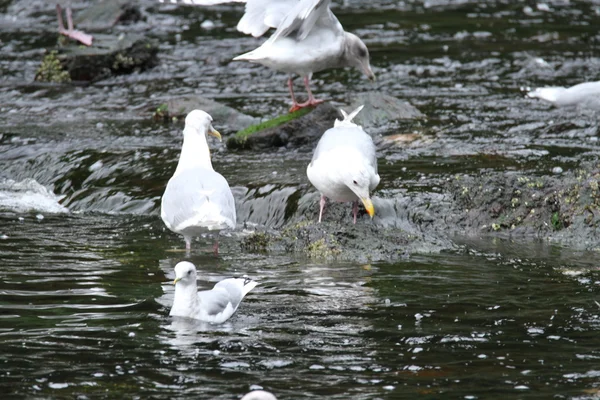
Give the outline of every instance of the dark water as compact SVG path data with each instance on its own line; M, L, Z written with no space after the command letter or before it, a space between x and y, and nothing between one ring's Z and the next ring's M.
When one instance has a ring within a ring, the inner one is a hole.
M310 259L297 254L257 254L240 249L242 230L221 240L221 256L211 256L212 238L199 239L190 258L199 268L204 288L223 278L247 274L260 282L230 321L219 326L174 321L167 317L173 292L172 267L183 258L181 238L166 231L158 216L159 199L178 159L182 126L157 124L149 120L150 110L175 95L202 94L255 116L274 116L288 109L285 76L257 66L229 62L232 57L259 44L260 40L240 36L234 29L241 7L198 9L142 3L147 21L113 30L145 33L160 42L160 65L147 72L104 80L85 87L31 85L43 48L55 44L53 4L42 1L0 1L0 355L0 392L15 398L236 398L259 385L285 399L318 398L346 399L443 398L595 399L600 392L600 282L597 255L538 243L473 238L455 239L459 250L437 254L411 254L389 263L335 263ZM420 124L380 130L385 135L414 132L419 138L410 144L382 146L380 156L381 184L376 196L408 203L411 196L435 194L440 183L455 173L477 174L491 170L522 170L542 175L559 166L566 171L598 157L599 116L594 110L557 109L521 96L520 86L569 85L600 78L600 6L596 1L535 3L350 1L335 10L344 26L365 39L378 80L374 86L354 71L328 71L315 75L315 93L342 105L353 92L376 90L410 101L429 117ZM303 175L312 149L283 149L269 154L229 152L223 145L211 142L215 166L233 186L241 224L281 228L295 210L290 204L306 204L317 197ZM19 182L31 178L58 196L40 193L36 185L26 194L3 198L7 178ZM214 121L220 132L231 133L226 121ZM198 27L206 18L216 23L213 30ZM58 201L72 213L53 214ZM36 211L23 211L18 204L34 204ZM72 2L77 13L87 2ZM374 224L390 223L376 218Z

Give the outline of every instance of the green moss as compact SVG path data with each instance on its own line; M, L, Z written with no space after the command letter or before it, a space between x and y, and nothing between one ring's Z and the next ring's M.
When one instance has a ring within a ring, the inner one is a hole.
M245 238L242 243L242 248L246 250L252 251L265 252L268 250L269 243L271 242L271 238L267 233L261 232L254 232L254 233Z
M71 80L69 72L64 70L62 65L60 61L57 56L57 51L52 51L46 55L42 61L38 70L35 77L36 81L48 82L63 83L70 82Z
M243 141L249 136L257 132L267 129L273 128L281 125L287 122L301 117L307 114L314 109L310 107L306 107L301 109L294 112L282 115L255 125L252 125L240 131L235 134L235 138L239 141Z
M307 246L306 251L311 258L331 258L341 253L340 252L339 248L329 245L326 241L324 237L320 239L311 243ZM335 240L332 241L335 242Z
M562 222L560 218L560 216L558 212L554 212L551 217L551 223L552 227L556 230L560 230L562 227Z

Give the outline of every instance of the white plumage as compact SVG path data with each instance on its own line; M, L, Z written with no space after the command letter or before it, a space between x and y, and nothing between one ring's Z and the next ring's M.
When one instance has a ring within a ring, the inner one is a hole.
M173 305L169 315L173 316L191 318L213 323L223 323L234 314L245 295L256 286L257 282L243 278L229 278L216 283L213 289L198 292L196 283L197 277L196 267L190 262L184 261L178 263L175 267L175 291Z
M527 96L531 98L538 98L551 103L556 106L576 106L580 105L589 106L600 106L600 81L596 81L594 82L586 82L568 88L562 87L549 87L537 88L527 93Z
M361 106L348 115L342 110L344 121L336 120L333 128L326 131L321 138L314 152L312 160L307 169L307 175L310 181L321 194L319 222L321 222L326 197L339 202L353 201L353 215L355 224L358 208L358 200L362 201L371 218L374 214L374 209L369 193L376 188L380 181L377 169L376 149L371 137L359 126L351 121L359 113L363 106Z
M234 229L236 224L236 214L234 198L227 181L224 177L213 169L206 137L207 133L220 138L220 134L211 125L212 118L206 112L199 110L194 110L186 116L185 127L183 132L184 138L180 158L174 175L168 182L161 203L161 218L169 229L184 236L187 251L191 246L191 239L208 231ZM218 240L214 250L218 252Z

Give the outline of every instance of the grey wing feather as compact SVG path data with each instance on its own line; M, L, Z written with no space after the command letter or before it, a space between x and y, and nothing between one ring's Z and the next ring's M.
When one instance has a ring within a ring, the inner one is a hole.
M206 310L207 314L213 316L218 314L224 311L227 307L230 302L235 309L236 305L237 304L233 304L232 300L228 292L223 291L219 290L199 291L198 293L198 297L200 301L201 307Z
M178 175L170 179L162 199L161 213L166 217L171 227L175 227L193 217L195 212L204 205L209 202L214 203L219 205L221 217L229 220L233 222L231 228L235 228L236 215L234 198L227 182L223 176L213 170L205 168L197 168L184 171Z
M372 138L360 128L354 128L338 127L336 128L332 128L326 131L321 138L313 154L312 161L316 160L322 155L335 148L342 146L350 146L358 149L375 169L377 173L377 165L376 150Z
M303 40L308 35L315 25L319 23L322 27L342 29L337 19L329 8L331 0L300 0L285 16L278 25L276 31L269 40L273 41L280 37L286 37L295 32L297 40Z
M257 37L261 36L271 28L277 28L281 23L290 9L297 5L298 0L247 0L245 9L245 13L240 20L237 26L238 31Z

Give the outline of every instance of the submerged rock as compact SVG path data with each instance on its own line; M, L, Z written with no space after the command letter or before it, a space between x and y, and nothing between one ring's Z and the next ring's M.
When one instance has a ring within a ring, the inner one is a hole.
M79 12L74 20L74 24L77 28L85 30L93 30L106 29L118 24L130 24L144 19L138 4L130 0L112 0L110 1L104 1L94 2Z

